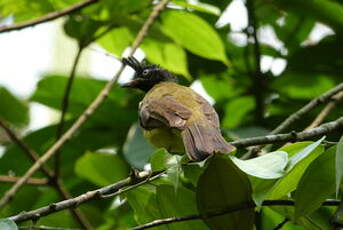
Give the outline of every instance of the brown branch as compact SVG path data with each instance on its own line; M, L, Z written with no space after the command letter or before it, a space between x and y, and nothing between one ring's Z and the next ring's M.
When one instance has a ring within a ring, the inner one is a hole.
M18 145L26 155L28 155L31 159L34 162L38 161L39 157L37 153L28 147L23 141L19 139L16 135L5 123L0 120L0 125L5 131L12 141L14 143ZM51 185L54 186L63 199L68 199L71 197L67 190L65 188L62 182L54 177L54 173L47 167L43 165L42 165L41 169L43 172L48 178ZM70 210L72 214L80 225L84 228L88 230L93 229L88 221L78 209L70 209ZM18 177L17 179L18 179L15 183L22 181L22 177ZM8 199L4 204L4 205L11 200L12 199ZM31 179L29 178L24 182L26 183Z
M341 91L343 91L343 82L320 96L312 100L307 104L299 110L291 115L269 134L276 134L280 133L284 131L292 124L296 121L303 117L304 115L314 108L319 105L327 102L331 100L334 95Z
M304 129L305 131L316 127L320 125L329 114L343 98L343 90L332 97L333 100L328 103L324 108L317 116L315 119L308 127Z
M98 2L100 0L86 0L86 1L74 4L68 8L61 10L49 13L48 14L36 19L31 20L21 23L9 25L1 26L0 29L0 33L6 32L23 29L24 28L33 26L53 20L73 13L82 9L88 6Z
M225 210L220 211L207 214L206 217L199 214L197 214L181 217L172 217L161 219L155 220L149 223L138 226L130 229L131 230L141 230L159 226L172 223L181 222L192 220L209 218L223 215L246 209L255 207L256 206L252 203L248 203L236 207L232 207ZM290 200L267 200L262 203L262 206L294 206L294 201ZM321 205L326 206L335 206L339 205L339 201L334 201L328 200L330 201L326 201Z
M44 178L29 178L26 183L26 184L35 185L47 185L49 181L48 179ZM1 176L0 174L0 182L7 183L13 183L17 182L20 178L21 177L9 176Z
M95 111L99 106L107 97L114 85L117 81L125 66L126 65L122 64L119 70L115 75L106 85L95 99L88 107L84 112L77 120L61 137L58 141L54 143L42 157L38 159L35 163L16 184L9 189L5 194L0 201L0 208L4 206L16 193L25 182L51 157L55 154L58 149L62 147L65 142L70 139L73 135ZM129 55L130 56L134 53L144 38L148 31L151 25L165 7L170 0L162 0L159 4L155 6L151 14L147 20L142 27L133 43L131 51Z
M331 100L334 100L333 96L343 91L343 83L341 83L318 97L312 100L300 109L291 115L286 119L277 127L271 132L270 131L270 135L278 134L284 131L288 128L295 122L299 120L306 114L313 109L319 105L327 102ZM250 158L256 156L259 151L263 148L263 145L260 146L252 148L249 152L242 157L242 159L245 159Z
M34 229L43 230L80 230L82 229L70 228L57 227L47 226L42 225L38 226L34 226L30 225L31 226L18 226L18 229L26 229L30 230Z
M306 131L298 132L292 132L285 134L268 135L266 136L248 138L231 142L230 143L235 146L238 147L244 147L269 144L283 142L294 142L308 140L315 137L326 135L326 134L336 130L343 130L343 116L335 121L329 122L322 125L316 128Z
M28 220L32 220L66 209L70 208L74 208L85 202L92 200L104 198L109 197L120 194L136 187L135 185L142 182L147 183L158 178L163 175L163 171L151 173L146 171L141 171L136 178L129 177L114 184L103 187L95 190L89 191L74 198L68 199L55 203L49 205L35 210L30 211L13 216L9 217L12 220L18 223Z

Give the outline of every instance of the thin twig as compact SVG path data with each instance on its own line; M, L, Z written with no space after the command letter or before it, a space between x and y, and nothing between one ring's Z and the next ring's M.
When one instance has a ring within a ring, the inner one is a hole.
M272 135L281 133L291 126L293 123L299 120L306 114L313 109L319 105L327 102L331 100L333 100L333 96L342 91L343 91L343 83L340 83L340 84L333 88L316 98L315 98L308 103L296 112L291 115L286 119L269 134ZM242 159L245 159L250 158L256 155L263 147L263 145L260 146L252 148L249 152L242 157Z
M332 97L333 100L328 103L324 108L317 116L315 119L308 127L304 129L305 131L316 127L320 125L329 114L343 98L343 90Z
M56 138L59 139L63 132L65 121L65 116L67 112L69 104L69 99L73 83L75 77L76 69L80 59L83 50L83 46L79 46L72 67L71 72L66 85L64 95L62 101L61 111L61 115L59 123L57 127L57 129ZM54 166L55 172L55 177L57 178L59 177L60 163L60 155L61 155L60 151L57 151L55 157L55 168Z
M314 108L319 105L327 102L331 100L334 95L341 91L343 91L343 82L320 96L312 100L307 104L299 110L291 115L269 134L277 134L282 132L286 130L292 124L296 121L303 117L303 115L304 115Z
M74 4L68 8L61 10L49 13L48 14L36 19L31 20L21 23L9 25L1 26L0 29L0 33L18 30L29 27L33 26L53 20L73 13L82 9L99 1L100 0L86 0L86 1Z
M3 122L0 119L0 125L5 131L12 141L14 143L18 145L26 155L28 155L31 159L34 162L38 161L39 157L37 153L34 151L21 140L17 137L15 133ZM43 172L48 178L50 183L58 192L62 198L63 199L68 199L71 197L67 190L65 188L62 182L62 181L57 178L54 177L54 173L47 167L43 165L42 165L41 169ZM77 221L84 229L90 230L93 228L92 227L88 221L84 216L78 209L73 209L73 207L70 211ZM18 180L14 183L17 183L22 180L22 176L17 178ZM8 198L7 202L11 200L9 199ZM26 180L26 182L30 180Z
M138 226L130 229L131 230L141 230L150 228L158 226L172 223L181 222L198 219L209 218L223 215L241 210L254 207L256 206L252 203L248 203L236 207L232 207L225 210L208 214L204 218L202 215L198 214L191 215L182 217L172 217L161 219L155 220L149 223ZM267 200L262 203L262 206L294 206L294 201L290 200ZM333 201L327 201L322 204L324 206L328 205L329 206L337 206L339 203L339 201L331 202Z
M274 226L276 227L272 229L274 230L280 230L289 220L290 219L286 218L276 226Z
M33 229L44 230L80 230L82 229L70 228L57 227L47 226L42 225L38 226L19 226L18 229L29 229L29 230Z
M47 178L29 178L26 183L26 184L35 185L47 185L49 181ZM13 183L17 182L20 178L21 177L9 176L0 176L0 182L7 183Z
M0 208L2 208L16 193L25 182L30 177L52 156L56 153L56 151L62 147L66 141L70 139L73 135L88 119L95 111L99 106L107 97L114 85L117 81L125 66L126 65L122 64L118 71L110 81L108 82L95 99L81 115L73 125L63 134L59 140L54 143L42 157L38 159L35 163L16 184L9 189L5 194L0 201ZM162 0L159 4L155 6L151 14L147 20L142 27L133 43L131 51L129 55L130 57L134 53L144 38L148 31L148 30L160 13L165 7L170 0Z

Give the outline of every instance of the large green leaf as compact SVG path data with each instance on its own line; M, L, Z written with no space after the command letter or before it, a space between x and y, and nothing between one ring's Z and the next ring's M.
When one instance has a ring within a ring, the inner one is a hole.
M310 143L312 144L298 142L300 143L293 144L279 149L279 151L284 151L289 153L290 160L286 170L288 173L283 177L277 181L277 182L269 192L268 199L279 199L296 189L298 183L306 169L310 164L314 160L324 151L324 147L320 145L318 146L318 143ZM317 145L317 147L313 149L313 145Z
M198 209L201 215L205 217L204 221L210 228L218 230L223 229L228 230L232 229L237 230L246 230L253 229L254 217L254 208L252 207L251 192L252 194L249 181L245 174L237 168L231 160L218 154L209 159L207 167L199 179L197 187L197 199ZM237 208L242 208L241 210L225 214L224 214L226 210L234 209ZM214 213L223 213L223 215L212 216Z
M325 138L325 136L323 137L317 141L305 147L305 148L293 155L292 156L289 160L289 162L287 166L287 171L291 171L298 163L310 155L320 144Z
M0 229L3 230L18 230L18 228L14 221L13 221L9 219L0 219Z
M335 154L337 148L333 147L313 161L307 169L299 182L295 195L295 218L297 219L310 213L319 208L324 201L330 197L330 195L334 193L335 189L335 174L334 170L335 160Z
M115 128L118 135L118 139L121 143L125 139L127 130L131 124L137 117L136 108L131 105L128 100L130 98L127 90L118 88L112 90L108 97L97 111L90 119L91 122L96 122L99 126L104 127L110 126ZM94 99L99 93L106 83L105 81L98 80L87 78L78 77L74 79L74 83L70 94L68 111L67 115L71 114L74 117L78 117ZM65 87L68 79L65 76L48 76L42 79L38 84L38 86L31 99L32 100L53 108L60 110Z
M151 167L152 171L156 171L163 170L167 169L178 164L176 157L168 153L168 151L162 148L163 149L159 149L152 154L151 157L150 161L151 163Z
M193 215L197 213L195 193L181 186L180 186L176 192L173 185L162 185L157 186L157 200L161 214L163 218L174 217L178 217ZM208 229L206 225L202 221L198 220L189 221L180 223L169 224L168 227L169 230L187 230L198 229L196 230Z
M133 124L130 129L127 136L126 141L123 147L123 153L128 162L134 167L139 169L143 169L145 165L149 163L149 161L150 157L156 149L152 145L148 143L146 139L144 138L142 130L137 124Z
M88 152L83 156L76 162L75 169L77 175L90 181L99 186L104 186L115 182L128 176L129 172L129 168L127 164L119 155L115 154L101 153L96 153Z
M121 57L122 54L125 49L126 48L130 46L134 38L130 30L126 27L119 27L114 29L108 33L104 36L97 40L98 45L99 44L105 49L109 52L117 56L117 57Z
M336 157L336 162L335 166L336 170L336 195L338 195L338 192L340 187L342 183L343 175L343 136L342 136L337 146Z
M187 49L196 54L205 58L216 60L220 60L226 64L228 64L228 60L225 53L225 49L223 43L221 39L215 30L205 21L199 17L193 14L182 11L174 10L162 13L162 28L165 33L175 41L183 46Z
M284 94L289 97L295 99L311 99L315 97L319 96L330 89L335 86L335 82L327 76L323 75L305 74L294 72L288 72L278 77L272 84L273 88Z
M288 156L286 152L282 151L275 151L262 156L247 160L242 160L234 156L230 156L231 160L243 171L248 174L255 177L266 179L275 179L281 177L285 174L284 170L288 162Z
M161 216L158 203L157 204L156 193L155 188L154 188L150 186L140 186L140 187L133 189L135 190L130 190L129 192L125 193L125 197L127 198L128 202L133 209L134 211L135 216L134 216L138 224L144 224L152 221L161 218ZM156 229L160 230L167 230L169 226L161 226Z
M35 1L21 0L4 0L0 1L0 13L1 17L6 17L12 15L13 15L14 20L15 22L19 22L31 19L42 15L50 11L54 11L54 6L52 5L50 1L40 0Z
M0 87L0 119L8 122L14 125L18 126L22 126L27 124L29 120L28 107L26 104L15 96L9 91L5 88L4 87Z
M169 42L163 42L153 39L145 39L141 47L146 54L149 61L153 63L157 64L177 74L181 74L189 80L193 79L188 72L187 65L186 53L185 53L184 49L177 44Z
M77 40L81 46L88 45L90 41L92 41L93 37L95 37L95 34L98 30L103 24L102 22L94 20L88 17L83 17L79 15L74 16L72 14L68 19L64 25L64 29L67 35Z
M172 3L187 8L185 9L189 9L205 13L211 14L217 16L221 15L220 14L220 9L214 5L212 5L200 2L190 2L183 0L173 0Z

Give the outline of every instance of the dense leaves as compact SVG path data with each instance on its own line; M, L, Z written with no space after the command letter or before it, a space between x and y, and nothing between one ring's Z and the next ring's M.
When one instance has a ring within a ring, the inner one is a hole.
M162 230L251 229L272 230L287 218L288 222L280 229L291 230L332 229L336 208L321 206L326 199L342 199L343 159L343 139L341 130L303 142L274 144L265 147L259 156L247 159L249 149L238 148L235 156L216 155L202 162L189 162L186 156L169 153L166 149L156 149L147 142L137 120L137 108L143 94L119 88L117 83L96 112L60 149L59 177L71 195L75 196L119 181L130 176L134 182L136 170L165 171L158 179L132 189L112 199L100 199L80 206L82 212L96 230L122 230L164 218L192 216L191 220L154 227ZM158 65L179 76L180 84L194 87L197 92L205 92L218 113L223 133L227 141L268 134L284 120L311 100L342 82L343 52L343 2L332 0L300 1L292 0L235 0L205 0L197 1L173 0L155 21L140 46L147 62ZM98 1L65 17L63 23L58 25L81 51L81 59L87 60L87 67L92 68L91 58L84 58L92 46L99 46L119 60L135 39L139 30L158 1L144 0L105 0ZM42 155L56 140L59 117L68 80L70 69L65 69L59 74L50 71L40 74L38 83L30 96L22 98L0 78L0 120L37 154ZM60 201L61 197L52 183L42 185L25 185L0 212L0 230L17 230L17 225L6 217ZM82 1L76 0L0 0L0 24L32 20L48 13L65 9ZM106 81L97 79L95 74L78 74L86 72L79 64L71 89L63 132L70 127L105 86ZM29 156L0 128L0 179L23 175L33 163ZM71 228L82 228L68 209L39 219L37 225ZM50 123L38 129L30 130L30 123L37 120L35 113L29 113L33 102L57 111L57 115L51 115ZM302 131L315 119L326 105L320 104L313 110L309 111L283 132ZM343 105L337 101L322 122L337 120L343 113ZM295 207L276 206L268 207L261 206L264 200L282 200L295 200ZM13 184L0 181L0 198ZM59 46L55 51L67 56L75 50ZM47 177L41 170L32 175L40 180ZM55 166L55 158L45 164L52 170ZM0 64L7 65L5 57ZM22 68L20 63L12 68ZM30 223L18 223L19 227ZM21 33L12 33L20 37ZM25 40L27 47L31 43ZM101 64L94 67L103 68Z

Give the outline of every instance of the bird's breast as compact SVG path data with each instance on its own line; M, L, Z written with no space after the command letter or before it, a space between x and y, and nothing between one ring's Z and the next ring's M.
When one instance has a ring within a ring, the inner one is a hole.
M179 130L165 127L159 127L161 128L156 128L148 130L143 130L144 135L150 143L154 146L158 148L164 148L173 153L182 153L184 152L184 148L180 132Z

